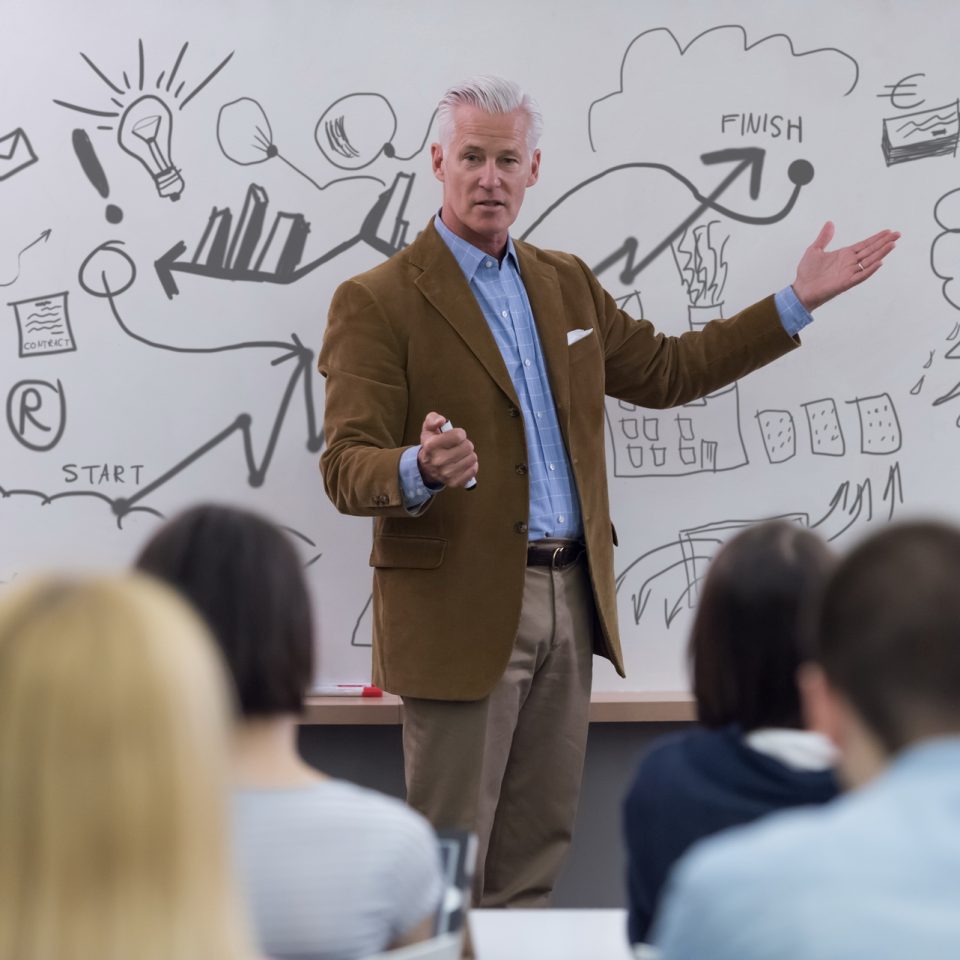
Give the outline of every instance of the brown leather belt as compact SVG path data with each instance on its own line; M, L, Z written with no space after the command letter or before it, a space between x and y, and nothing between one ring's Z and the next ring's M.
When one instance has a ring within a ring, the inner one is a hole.
M562 570L579 560L585 551L584 543L575 540L553 539L541 539L528 543L527 566L547 566L557 570Z

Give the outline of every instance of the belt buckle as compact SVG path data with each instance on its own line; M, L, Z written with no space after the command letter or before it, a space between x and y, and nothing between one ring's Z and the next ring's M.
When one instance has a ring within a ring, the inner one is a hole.
M550 565L551 569L556 570L562 569L562 563L561 556L564 552L566 548L566 544L561 543L556 546L551 557Z

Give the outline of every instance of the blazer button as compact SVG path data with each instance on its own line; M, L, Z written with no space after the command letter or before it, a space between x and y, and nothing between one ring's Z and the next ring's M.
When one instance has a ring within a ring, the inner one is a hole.
M388 495L380 494L375 497L375 505L380 506L385 506L389 503L389 499Z
M515 525L514 530L519 534L526 534L528 530L528 527L526 523L522 521L518 521Z
M519 410L515 407L512 406L508 408L508 415L512 418L517 418L520 414Z
M520 463L515 466L515 470L518 475L523 476L527 474L528 470L527 465L523 463Z

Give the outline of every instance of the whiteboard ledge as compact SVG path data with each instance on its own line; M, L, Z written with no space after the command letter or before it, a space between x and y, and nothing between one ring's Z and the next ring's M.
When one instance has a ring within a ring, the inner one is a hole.
M685 691L654 691L640 692L617 691L613 692L594 692L591 699L590 718L591 723L642 722L675 722L695 720L695 708L691 694ZM398 724L402 722L402 704L399 697L385 693L382 698L353 698L309 696L301 722L307 724L356 725L379 725Z

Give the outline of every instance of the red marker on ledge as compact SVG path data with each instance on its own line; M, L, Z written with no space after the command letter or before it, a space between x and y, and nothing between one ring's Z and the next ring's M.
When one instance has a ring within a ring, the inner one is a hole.
M375 685L355 684L336 684L317 687L312 692L320 696L360 697L367 698L378 698L383 696L383 690Z

